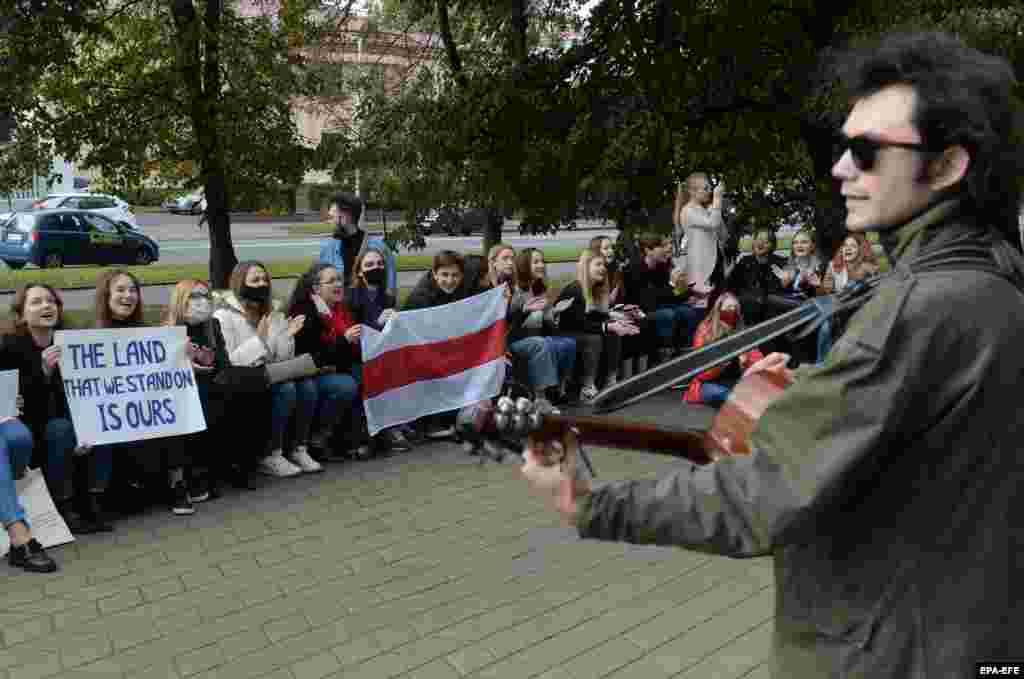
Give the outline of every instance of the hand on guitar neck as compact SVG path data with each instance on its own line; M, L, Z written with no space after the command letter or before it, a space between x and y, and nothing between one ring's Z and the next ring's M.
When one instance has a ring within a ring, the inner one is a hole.
M528 483L533 493L537 495L553 510L561 514L567 525L576 525L579 513L578 499L591 492L591 484L578 465L579 459L579 442L574 428L569 428L564 431L560 440L530 436L524 454L525 463L521 468L521 473Z

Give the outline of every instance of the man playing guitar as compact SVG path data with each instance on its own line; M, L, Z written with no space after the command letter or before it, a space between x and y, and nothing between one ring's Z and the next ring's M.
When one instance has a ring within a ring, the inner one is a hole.
M1024 659L1024 478L1024 407L1017 386L1024 381L1024 264L1018 241L1022 147L1012 68L1005 60L985 55L942 33L887 35L877 47L852 56L846 73L854 103L842 130L843 151L832 170L847 204L846 227L852 232L877 232L892 268L848 324L822 365L788 371L784 354L771 354L746 372L774 374L790 384L764 412L749 438L750 454L726 455L706 465L690 464L660 480L593 484L576 472L576 436L570 429L559 441L531 442L522 474L586 538L679 546L739 557L772 555L776 574L776 607L772 676L805 679L842 677L958 679L975 675L976 662Z

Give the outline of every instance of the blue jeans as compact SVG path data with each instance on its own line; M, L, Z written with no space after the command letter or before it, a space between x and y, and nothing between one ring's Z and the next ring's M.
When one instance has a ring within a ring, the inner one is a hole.
M555 345L546 341L553 338L537 336L530 336L511 343L507 346L514 358L525 363L530 386L535 390L544 389L558 384L560 380L560 373L555 354ZM575 360L575 350L572 358Z
M735 381L725 381L721 382L705 382L701 384L700 393L702 402L708 406L717 407L721 406L728 398L732 390L735 385Z
M73 452L77 445L77 441L71 421L64 418L54 418L47 423L44 435L47 454L44 476L55 500L66 500L74 495L72 472ZM95 446L84 459L88 466L88 492L102 492L106 490L112 477L114 448L110 446Z
M826 319L819 328L817 335L817 363L820 364L823 362L830 351L833 343L831 319Z
M309 440L313 423L317 421L321 429L325 429L336 424L343 413L359 395L359 384L351 374L335 373L311 377L295 383L298 399L296 410L295 438L297 443L303 444Z
M18 499L15 479L21 476L31 460L33 443L30 430L19 420L15 419L0 424L0 519L5 527L22 520L28 526L24 509Z
M660 307L649 316L653 323L662 347L674 347L678 336L682 347L688 348L692 346L695 331L704 316L705 310L695 308L687 304L683 303L673 306Z
M284 435L291 416L296 410L298 398L295 382L280 382L270 386L271 404L271 419L270 452L282 450Z

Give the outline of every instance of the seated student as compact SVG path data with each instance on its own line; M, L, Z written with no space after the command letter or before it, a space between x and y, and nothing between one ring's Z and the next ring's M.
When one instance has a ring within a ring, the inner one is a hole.
M777 315L785 310L772 305L767 298L771 295L778 295L783 292L782 282L776 274L776 270L782 270L786 264L786 260L775 253L776 239L774 232L768 229L760 229L753 235L752 253L739 259L731 271L726 281L725 289L734 293L740 301L744 318L749 325L756 325Z
M548 388L545 397L551 402L556 404L566 401L567 382L572 376L577 354L577 340L572 337L555 334L557 330L554 323L553 306L547 295L546 274L546 264L543 253L535 248L525 248L516 256L516 288L509 306L509 329L508 340L510 347L522 342L543 342L554 360L559 383ZM600 351L600 340L594 336L586 336L593 339L594 350Z
M816 251L816 245L813 231L805 228L797 232L793 238L792 243L791 254L784 268L773 271L782 283L785 294L800 300L815 296L819 293L823 281L824 265Z
M342 296L343 282L337 269L331 265L320 262L312 266L299 280L292 294L288 307L288 315L306 317L306 322L295 337L295 353L312 355L322 374L296 381L299 398L295 426L296 450L308 453L309 448L319 449L328 459L338 459L332 445L339 422L348 421L350 412L354 422L361 424L362 404L357 373L359 331L343 306ZM361 440L356 442L355 456L362 458L369 457L369 448Z
M463 269L462 293L466 298L475 295L492 287L490 267L488 257L476 254L470 254L463 257Z
M656 333L661 358L666 360L671 357L677 347L690 347L698 323L705 315L705 310L692 307L677 295L672 280L672 242L669 237L658 234L645 234L639 238L639 253L626 269L624 304L637 306L646 314ZM683 273L676 272L677 279ZM638 366L638 372L646 368ZM647 359L645 355L637 358Z
M90 447L78 445L58 363L62 350L53 343L55 330L65 329L61 296L50 285L30 283L19 289L12 305L14 316L14 333L0 336L0 370L18 370L20 396L23 402L21 419L28 427L37 446L36 465L41 467L58 512L63 516L73 534L79 535L114 530L104 519L98 500L110 483L113 465L112 450L109 446ZM83 478L88 487L74 488L74 467L80 467L78 478Z
M104 455L109 452L116 461L115 495L123 494L123 498L132 504L131 510L137 510L136 502L147 503L151 495L149 491L151 484L161 489L166 495L173 510L182 490L185 468L190 466L191 455L169 437L147 440L129 441L95 447ZM135 275L121 269L109 269L101 273L97 281L95 304L95 327L99 329L145 328L141 287ZM159 479L166 472L166 482ZM80 442L87 445L91 442Z
M334 266L341 276L344 285L351 280L356 256L367 247L373 247L382 252L389 263L389 276L386 282L386 289L397 294L397 260L395 252L389 247L383 238L366 234L362 224L362 218L365 214L364 205L358 197L345 193L339 193L332 198L328 213L335 224L335 232L321 244L319 261Z
M879 266L871 244L862 233L854 233L846 236L839 250L829 264L822 285L823 294L830 294L841 291L854 283L865 279L879 272Z
M542 337L526 337L515 339L510 333L507 337L507 349L509 354L525 368L527 382L537 398L547 398L547 390L558 385L560 381L559 367L554 351L554 346L546 343ZM505 286L507 298L511 301L513 289L515 285L515 249L508 245L500 243L492 246L488 254L488 288ZM522 309L518 314L510 304L508 312L508 332L517 331Z
M588 243L588 249L595 254L605 258L607 271L609 278L609 304L613 306L622 303L625 292L624 277L623 270L625 266L616 249L614 240L608 236L596 236Z
M464 260L460 254L451 250L443 250L435 255L431 270L425 273L410 292L406 299L402 309L409 310L434 307L458 301L466 296L463 288L464 270Z
M21 568L29 572L52 573L58 569L57 565L41 545L32 535L25 511L18 498L16 479L22 477L31 460L33 443L29 429L16 417L5 416L0 419L0 519L8 534L11 546L8 556L8 562L13 567Z
M464 281L464 261L462 255L454 251L444 250L435 255L431 270L424 275L407 297L402 311L429 308L459 301L467 296ZM417 423L427 439L443 439L455 435L454 423L458 411L452 411L447 413L440 413L423 418Z
M741 378L745 370L763 357L762 351L754 349L721 365L708 369L693 378L684 394L685 402L719 407L726 401L732 389ZM717 341L744 328L741 306L737 298L733 294L726 292L719 296L707 317L700 323L694 339L694 350Z
M623 338L640 334L638 326L627 318L613 319L610 313L609 302L608 277L605 259L587 249L582 252L577 267L576 280L563 288L555 304L556 308L563 306L562 310L556 313L556 320L560 332L569 336L594 335L601 339L601 353L595 356L582 353L581 379L582 383L581 398L588 403L598 395L596 383L601 361L606 364L605 388L610 387L618 382Z
M190 342L189 350L206 425L205 431L174 437L186 451L205 451L197 462L205 468L203 476L186 473L183 486L177 487L172 511L180 516L194 513L194 504L218 497L221 482L231 480L237 487L250 488L248 473L258 460L253 452L258 430L252 427L251 421L259 418L259 413L269 413L269 393L261 394L234 393L217 384L215 379L230 363L219 321L213 317L213 298L209 283L197 280L182 280L172 290L165 317L165 326L184 325ZM236 443L213 455L211 446L229 436Z
M384 286L388 276L385 254L374 246L364 249L355 260L352 278L345 295L345 304L355 324L370 327L381 332L385 325L396 314L397 300L395 295L387 291ZM410 428L402 425L397 427L392 427L379 432L374 442L378 449L397 452L412 450L406 435L412 433ZM362 354L356 346L357 357Z
M295 354L295 336L302 328L306 320L304 316L287 317L277 310L278 304L273 300L269 274L260 262L244 261L236 265L229 279L230 291L223 294L220 306L215 310L214 315L220 323L231 364L248 366L272 363L293 358ZM267 453L259 463L260 471L268 475L281 477L294 476L304 470L297 462L306 461L302 458L285 459L283 452L284 436L289 422L295 411L298 398L295 384L291 382L280 382L270 387L271 405L270 439Z

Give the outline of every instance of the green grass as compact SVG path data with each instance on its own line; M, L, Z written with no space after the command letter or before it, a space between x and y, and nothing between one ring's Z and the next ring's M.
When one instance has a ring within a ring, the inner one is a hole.
M95 285L97 278L105 267L93 266L79 266L56 269L27 268L17 271L8 269L0 270L0 292L10 292L28 282L49 284L59 289L90 287ZM184 279L205 279L209 277L208 266L204 263L191 264L132 266L121 267L133 273L143 285L173 284ZM266 263L273 278L297 277L311 266L312 259L275 259ZM397 268L401 271L416 271L430 269L433 259L433 255L399 255ZM548 263L573 262L577 261L581 249L573 247L549 247L543 249Z

